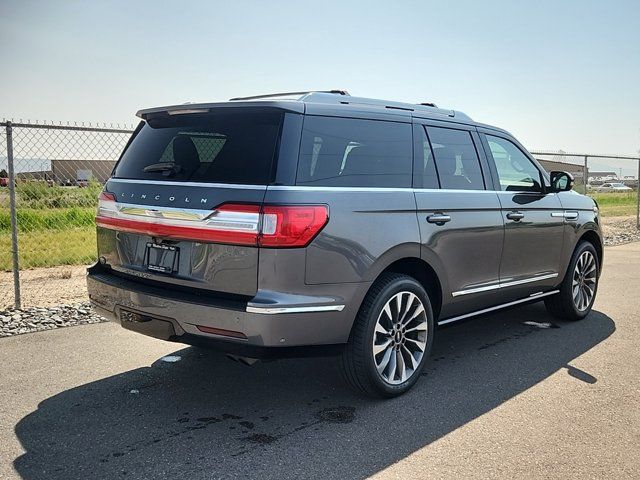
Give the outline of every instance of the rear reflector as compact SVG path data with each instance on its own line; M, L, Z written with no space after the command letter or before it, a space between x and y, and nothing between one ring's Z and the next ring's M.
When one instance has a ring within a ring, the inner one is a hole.
M211 327L206 326L196 325L197 329L202 332L212 334L230 337L243 339L247 339L247 337L244 333Z
M267 205L263 206L248 204L224 204L213 210L196 210L126 204L115 201L115 196L107 191L100 194L96 222L98 226L114 230L170 239L276 248L290 247L303 247L309 244L328 222L328 207L324 205Z

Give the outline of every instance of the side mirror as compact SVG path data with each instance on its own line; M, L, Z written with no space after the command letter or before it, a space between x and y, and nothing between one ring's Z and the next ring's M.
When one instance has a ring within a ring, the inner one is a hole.
M572 189L574 185L574 178L570 173L562 171L552 171L550 174L551 185L550 192L557 192L568 191Z

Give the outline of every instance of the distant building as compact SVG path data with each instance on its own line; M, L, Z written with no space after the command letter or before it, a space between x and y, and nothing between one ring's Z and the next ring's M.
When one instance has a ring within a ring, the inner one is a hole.
M59 160L53 159L51 162L51 172L53 181L58 184L85 182L92 179L101 183L105 183L110 176L116 162L111 160Z
M564 171L569 173L573 176L576 183L581 184L585 182L583 182L584 172L584 167L583 165L557 161L553 160L546 160L537 158L538 161L543 167L547 172L556 171ZM587 174L588 178L593 175L587 170Z

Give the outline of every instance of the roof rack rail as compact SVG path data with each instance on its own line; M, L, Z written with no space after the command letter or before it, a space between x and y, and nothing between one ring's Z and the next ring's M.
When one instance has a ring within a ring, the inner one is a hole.
M254 96L242 97L238 97L232 98L228 101L239 101L260 99L267 98L288 96L295 95L306 95L312 93L327 93L341 95L345 96L349 96L348 92L344 90L334 90L316 91L313 90L309 91L285 92L280 93L266 94Z

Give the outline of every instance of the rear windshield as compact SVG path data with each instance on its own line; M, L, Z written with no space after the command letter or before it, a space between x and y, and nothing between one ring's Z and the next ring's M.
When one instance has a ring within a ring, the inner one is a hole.
M266 184L272 181L273 162L284 112L276 110L259 110L244 108L239 110L202 114L165 115L146 121L126 150L115 168L114 177L132 179L248 184Z

